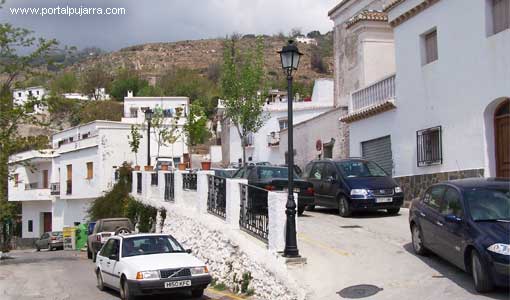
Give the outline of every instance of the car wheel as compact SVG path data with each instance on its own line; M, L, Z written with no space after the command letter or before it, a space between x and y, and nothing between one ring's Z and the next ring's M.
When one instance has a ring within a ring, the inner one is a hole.
M96 272L97 282L97 286L100 291L104 291L105 289L105 288L101 272L99 269Z
M491 291L493 288L493 284L489 274L489 272L483 263L479 255L476 251L472 251L471 256L471 264L472 274L476 291L482 293Z
M202 297L204 293L204 290L202 289L198 289L196 290L192 290L191 295L192 293L192 297Z
M401 208L390 208L392 209L387 209L388 214L393 215L397 215L399 213L400 209Z
M427 250L424 246L423 241L422 234L420 229L419 226L414 224L411 229L412 235L412 243L414 252L419 255L425 255L427 254Z
M304 215L303 214L305 209L304 205L303 207L298 207L298 216Z
M315 207L315 205L308 205L306 208L306 210L310 211L314 211Z
M339 215L343 217L349 217L351 214L352 213L348 202L346 198L343 196L342 195L339 199Z
M120 291L121 299L126 300L134 300L135 298L132 294L129 289L129 286L127 280L123 279Z

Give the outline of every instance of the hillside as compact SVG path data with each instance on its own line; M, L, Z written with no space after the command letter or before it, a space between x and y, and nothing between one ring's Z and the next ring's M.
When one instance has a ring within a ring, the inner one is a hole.
M179 68L187 68L196 70L205 75L211 67L221 64L223 49L223 39L206 39L204 40L191 40L168 43L154 43L132 46L116 51L96 56L69 67L74 70L81 71L95 63L99 63L112 71L120 68L137 69L143 77L147 78L153 76L157 77L172 69ZM311 67L312 46L300 43L298 48L304 54L297 75L297 80L311 81L317 78L332 76L333 65L332 50L328 44L324 46L320 45L323 54L323 60L327 67L327 73L319 73ZM276 37L265 37L265 61L266 71L270 79L283 79L278 52L285 43L285 39ZM240 47L249 47L254 45L256 39L243 37L239 42Z

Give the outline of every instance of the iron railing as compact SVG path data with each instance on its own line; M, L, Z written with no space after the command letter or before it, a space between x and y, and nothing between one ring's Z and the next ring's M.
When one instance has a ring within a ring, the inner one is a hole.
M208 190L207 211L212 214L224 219L226 218L226 179L224 178L212 175L208 175Z
M143 173L139 172L137 174L137 193L140 194L142 193L142 174Z
M159 178L158 173L151 173L151 186L158 186L158 180Z
M165 173L164 176L165 183L164 192L164 200L167 201L174 201L174 173Z
M66 195L71 195L72 193L72 180L67 180L66 183Z
M186 190L197 190L197 174L195 173L183 173L183 189Z
M442 155L442 129L440 125L436 127L430 128L418 131L416 132L417 140L417 166L420 167L432 165L442 164L443 160Z
M50 194L53 195L60 195L60 183L51 183L50 188Z
M355 112L364 108L370 107L374 105L379 104L391 99L395 98L395 74L389 76L366 87L356 91L352 93L351 98L351 111Z
M269 221L268 214L268 191L264 189L254 186L244 184L240 184L241 192L241 201L239 225L241 229L258 238L266 242L267 242L269 229L268 228Z

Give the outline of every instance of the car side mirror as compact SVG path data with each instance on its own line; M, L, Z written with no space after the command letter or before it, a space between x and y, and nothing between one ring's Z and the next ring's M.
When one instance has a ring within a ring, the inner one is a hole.
M109 259L118 261L118 255L116 254L111 254L109 257Z
M462 219L459 217L453 214L450 214L445 216L445 221L449 223L452 223L457 224L461 223Z
M185 251L186 253L191 254L192 253L192 249L186 249Z

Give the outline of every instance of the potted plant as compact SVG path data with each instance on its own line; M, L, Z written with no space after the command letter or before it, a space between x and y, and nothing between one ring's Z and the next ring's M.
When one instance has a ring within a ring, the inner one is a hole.
M144 165L144 170L147 171L151 171L155 168L153 166L147 165L145 167Z
M181 172L182 171L186 170L187 164L185 163L180 163L178 164L178 168Z
M169 169L169 165L167 164L162 164L161 166L161 170L164 171L168 171Z
M137 155L140 145L141 135L137 126L133 124L132 126L131 124L131 131L129 136L128 134L128 139L131 150L135 155L135 168L134 166L135 171L139 171L140 170L140 166L138 164L137 159Z
M211 164L210 157L211 156L207 155L205 156L205 160L201 162L201 169L204 170L210 170L211 168Z

